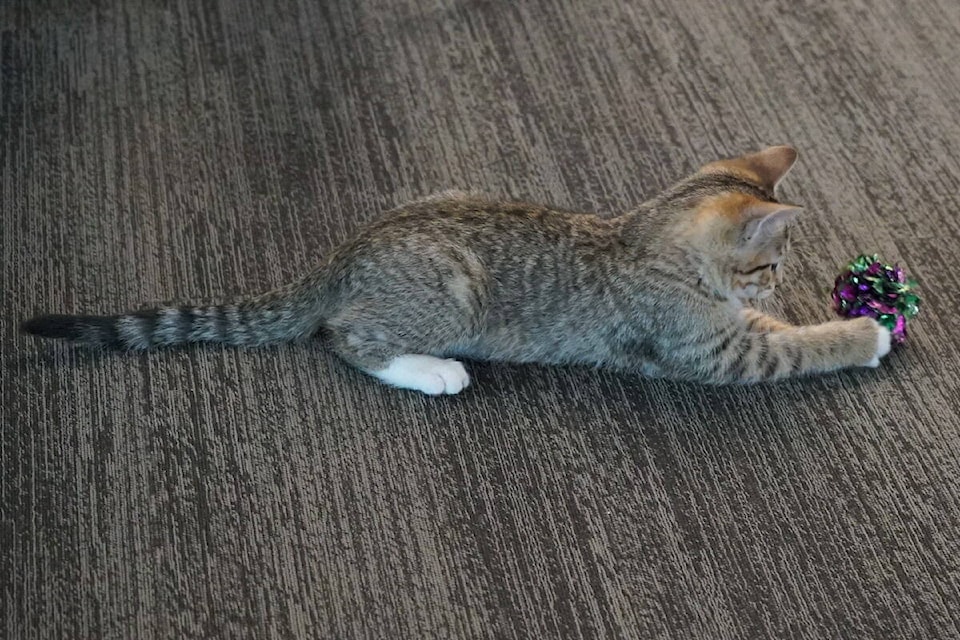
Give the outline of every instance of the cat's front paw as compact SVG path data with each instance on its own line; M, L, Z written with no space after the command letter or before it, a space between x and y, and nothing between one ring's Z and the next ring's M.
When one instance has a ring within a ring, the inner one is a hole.
M865 366L875 368L879 366L881 358L887 355L891 349L891 332L885 327L881 325L875 320L870 319L871 323L874 325L876 332L876 349L873 358L867 362Z

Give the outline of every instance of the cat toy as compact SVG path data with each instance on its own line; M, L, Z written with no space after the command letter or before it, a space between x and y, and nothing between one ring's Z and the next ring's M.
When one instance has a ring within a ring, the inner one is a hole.
M894 343L903 343L907 336L907 321L919 313L920 299L916 291L918 283L907 278L905 272L899 265L883 263L877 254L869 255L863 254L851 261L836 279L832 295L834 309L843 317L872 317L889 330Z

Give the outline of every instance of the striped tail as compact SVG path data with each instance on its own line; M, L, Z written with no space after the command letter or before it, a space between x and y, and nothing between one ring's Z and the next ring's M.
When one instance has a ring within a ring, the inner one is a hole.
M62 339L88 346L117 349L144 350L190 343L217 343L237 346L252 347L307 338L316 331L320 322L318 315L301 296L289 297L290 291L286 295L268 294L260 298L211 306L172 306L108 316L62 315L56 314L35 316L21 324L23 332L46 338Z

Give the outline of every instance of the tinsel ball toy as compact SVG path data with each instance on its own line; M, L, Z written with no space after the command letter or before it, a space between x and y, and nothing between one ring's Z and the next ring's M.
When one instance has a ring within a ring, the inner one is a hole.
M917 315L920 303L916 282L908 279L901 266L882 263L878 255L863 254L851 261L836 279L832 295L834 309L842 316L849 317L869 316L891 331L891 337L895 343L903 343L907 335L907 321Z

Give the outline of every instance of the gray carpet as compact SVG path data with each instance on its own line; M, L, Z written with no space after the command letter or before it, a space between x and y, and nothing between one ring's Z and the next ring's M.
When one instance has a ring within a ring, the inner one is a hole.
M2 435L0 445L3 638L960 638L960 394L957 255L960 238L960 4L953 0L801 1L265 0L103 2L22 0L0 4L0 108ZM797 323L829 319L828 290L839 265L863 249L900 261L924 283L924 308L909 341L878 368L759 388L705 389L587 370L473 364L476 385L461 396L434 400L380 386L338 362L320 343L254 351L190 349L143 355L90 354L20 336L16 323L36 311L106 312L174 298L201 300L271 288L301 274L361 224L403 200L456 185L609 213L624 210L702 162L784 141L802 151L783 195L806 205L799 259L774 309Z

